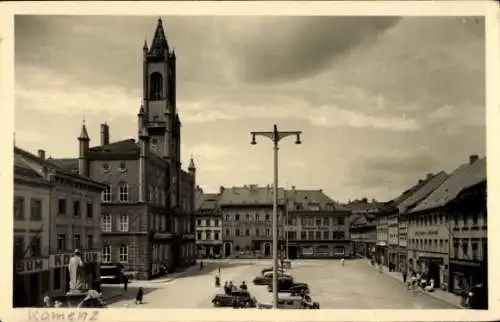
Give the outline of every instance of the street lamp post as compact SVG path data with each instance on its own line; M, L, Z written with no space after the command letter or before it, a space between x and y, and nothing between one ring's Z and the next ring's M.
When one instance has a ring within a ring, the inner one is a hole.
M273 194L273 210L272 227L273 247L272 251L273 257L273 279L272 283L273 291L273 308L278 309L278 161L279 141L284 138L290 136L296 136L296 144L301 144L300 136L302 132L300 131L278 131L276 123L273 125L273 131L261 132L251 132L252 138L251 144L256 145L256 136L261 136L269 138L273 141L274 159L274 171Z

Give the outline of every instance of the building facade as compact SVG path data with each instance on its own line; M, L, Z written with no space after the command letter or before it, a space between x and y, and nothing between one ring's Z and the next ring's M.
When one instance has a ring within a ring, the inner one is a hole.
M408 264L410 268L428 274L430 278L434 279L436 286L446 290L450 290L450 280L449 276L450 266L450 203L455 200L461 191L479 182L484 179L477 175L480 168L485 166L486 158L478 159L477 156L471 156L469 162L460 166L449 175L445 181L426 198L408 212Z
M484 283L488 286L488 269L487 226L486 185L486 178L484 180L461 191L457 197L449 206L450 224L450 238L452 242L450 249L450 291L459 294L463 291L479 283ZM486 175L485 171L479 175L477 176Z
M177 268L194 264L196 256L195 231L195 216L196 170L192 157L187 171L182 170L180 148L181 126L176 104L176 55L169 47L160 18L157 25L150 48L145 42L143 49L143 103L138 112L138 140L132 139L110 142L109 124L101 124L101 141L99 146L90 147L90 138L84 124L79 139L79 159L58 159L52 161L75 170L82 175L106 184L107 188L102 194L102 213L103 261L107 263L121 263L129 273L140 279L147 279Z
M220 190L219 204L222 216L222 225L223 257L272 257L272 227L273 205L273 190L271 186L261 187L257 185L246 185L242 187L221 187ZM285 212L285 204L284 200L285 194L283 188L278 188L278 196L279 202L278 209L278 213L280 224L280 236L283 236L283 220Z
M355 256L368 258L373 259L375 255L375 248L377 240L377 234L375 218L373 215L358 216L350 225L350 238L352 246L352 251Z
M198 258L218 258L222 256L222 216L218 201L219 195L215 193L200 193L198 199L196 213L196 233L197 255Z
M343 258L351 255L351 248L349 236L349 224L348 220L351 212L335 202L330 198L321 190L299 190L294 188L285 192L286 202L286 224L285 228L286 234L287 256L292 259L299 258Z
M15 147L14 152L15 161L14 204L14 261L18 266L15 277L15 306L32 306L41 304L44 293L59 296L65 294L69 289L69 277L67 273L67 266L74 250L80 249L85 264L84 271L86 275L85 281L88 288L92 288L95 281L99 276L100 260L99 251L101 247L100 228L99 222L101 213L100 200L101 192L105 189L104 185L72 172L68 172L45 159L45 151L39 150L37 156Z

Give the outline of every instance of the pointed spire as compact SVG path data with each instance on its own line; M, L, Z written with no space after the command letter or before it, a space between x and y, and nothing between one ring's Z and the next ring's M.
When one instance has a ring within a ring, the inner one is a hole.
M139 116L144 116L145 114L145 110L143 105L141 103L140 109L138 115Z
M149 54L155 56L160 57L164 56L164 51L169 49L161 17L159 17L158 21L152 42L149 50Z
M191 155L189 164L188 169L188 170L192 171L196 170L196 168L194 162L193 155Z
M85 119L83 119L83 122L81 132L79 137L77 138L82 141L87 140L87 141L90 140L86 127L85 123Z
M143 48L146 52L148 49L147 38L146 40L145 38Z

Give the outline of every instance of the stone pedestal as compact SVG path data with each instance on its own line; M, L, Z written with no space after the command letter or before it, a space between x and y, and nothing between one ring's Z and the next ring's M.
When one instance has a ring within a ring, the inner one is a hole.
M87 295L88 291L83 291L73 290L68 292L65 294L67 305L69 307L76 307L84 300Z

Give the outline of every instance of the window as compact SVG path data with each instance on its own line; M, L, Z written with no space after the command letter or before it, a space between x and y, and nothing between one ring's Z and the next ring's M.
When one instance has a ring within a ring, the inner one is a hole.
M323 238L324 240L328 240L329 238L329 232L327 231L323 231Z
M321 218L316 218L316 226L320 226L321 224Z
M111 215L107 214L103 214L101 218L101 230L104 232L111 232L112 230L112 228Z
M219 240L220 239L219 232L215 232L214 235L214 240Z
M220 226L219 220L215 220L215 222L214 226L216 227Z
M301 240L306 240L307 239L307 235L305 231L301 231Z
M260 215L258 214L255 215L255 220L258 221L260 220Z
M59 290L61 287L62 269L59 267L54 269L54 273L53 288L55 290Z
M245 236L250 236L250 229L247 228L245 231Z
M25 216L24 197L17 196L15 197L14 198L14 219L17 220L24 220Z
M128 263L128 246L126 245L121 245L119 249L119 262L122 263Z
M225 220L228 221L230 220L230 216L229 215L225 215Z
M270 229L265 229L265 234L266 236L270 236Z
M338 225L342 226L343 225L345 224L345 219L343 218L338 218Z
M317 240L321 240L321 231L316 231L315 235L315 239Z
M442 251L446 251L444 248L444 242L441 238L439 241L439 249Z
M123 183L123 182L119 184L119 201L122 202L127 202L129 199L129 195L128 197L129 192L128 190L129 187L127 183Z
M324 217L323 220L323 224L324 226L328 226L329 224L329 218L328 217Z
M93 218L94 208L92 203L87 203L87 218Z
M30 220L38 221L42 219L42 201L39 199L31 199L30 202L31 209Z
M118 219L118 230L121 232L128 232L129 230L129 219L128 215L120 215ZM157 219L159 219L158 217Z
M265 220L268 221L270 220L270 215L268 214L265 215Z
M226 229L225 231L225 235L228 236L230 235L230 229Z
M66 234L64 233L58 233L57 236L57 250L60 251L65 251L66 249Z
M40 257L41 255L41 240L40 236L34 236L31 238L30 245L30 256L33 257Z
M468 254L469 248L468 250L469 242L468 240L463 240L462 243L462 248L463 254L464 259L468 259Z
M161 74L157 72L154 73L150 75L150 83L149 87L150 93L150 99L153 100L161 100L162 96L163 88L163 78Z
M67 206L66 199L59 199L58 202L58 214L63 215L65 215L67 211Z
M240 220L240 215L238 214L235 215L235 220L238 221Z
M473 212L471 216L472 216L472 222L473 226L477 226L478 222L478 214L477 212Z
M250 219L250 215L248 214L246 214L246 217L245 217L248 222Z
M260 232L258 228L255 229L255 234L256 236L260 236Z
M112 201L112 194L111 187L108 183L105 188L102 192L101 196L102 202L107 203Z
M25 253L24 236L20 235L15 235L14 238L14 256L16 259L20 259L20 260L24 258Z
M333 232L332 240L333 239L340 240L344 240L345 238L345 232L339 231L335 231L337 232Z
M313 240L314 238L314 231L308 231L308 240Z
M74 217L80 217L81 213L80 201L73 201L73 213Z
M93 236L88 234L87 233L86 239L87 237L87 249L91 250L92 248L93 250Z
M297 235L295 231L288 231L287 233L289 241L290 240L295 240L297 239Z
M73 236L73 247L74 249L78 249L81 248L81 238L80 233L74 233Z
M478 247L479 240L474 239L473 238L471 247L472 251L472 260L477 260L479 256Z
M235 231L235 236L240 236L240 229L237 228Z
M202 234L199 230L197 233L197 239L200 240L202 239Z
M109 245L104 245L102 253L102 261L105 263L110 263L112 259L111 256L111 246Z
M197 225L200 226L201 226L201 220L197 220Z

